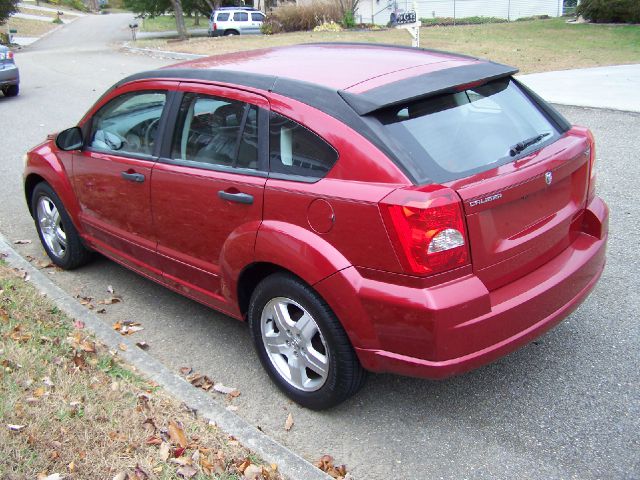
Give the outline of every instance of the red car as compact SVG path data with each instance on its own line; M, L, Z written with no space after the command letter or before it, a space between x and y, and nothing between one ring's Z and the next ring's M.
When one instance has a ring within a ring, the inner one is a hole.
M331 407L354 394L363 383L366 370L440 379L484 365L531 341L569 315L587 296L603 271L608 230L608 206L595 194L594 141L588 129L571 126L559 113L512 77L517 69L485 60L435 51L365 44L316 44L243 52L198 60L125 78L108 91L77 125L29 151L24 177L26 198L44 248L54 263L69 270L84 264L94 250L155 281L233 317L248 322L261 361L276 385L301 405L316 409Z

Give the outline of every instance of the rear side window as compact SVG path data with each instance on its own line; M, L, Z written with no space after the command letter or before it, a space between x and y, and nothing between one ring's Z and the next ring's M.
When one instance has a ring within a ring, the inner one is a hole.
M263 21L264 19L264 15L260 13L251 13L251 17L252 21Z
M258 159L258 132L257 107L239 101L192 93L188 93L183 98L178 117L172 145L172 159L187 162L193 162L202 166L211 165L240 168L257 169Z
M248 21L248 13L246 12L235 12L233 17L234 21Z
M229 17L230 14L227 12L222 12L217 14L217 21L223 22L221 21L228 21Z
M431 181L443 182L465 177L515 160L558 138L559 133L556 128L511 79L505 78L459 92L441 95L390 108L373 115L381 123L386 143L395 150L420 183ZM540 137L523 151L511 152L516 143Z
M338 158L337 152L326 142L318 136L301 125L289 119L271 111L269 127L269 148L270 168L271 172L315 178L324 177L334 165Z

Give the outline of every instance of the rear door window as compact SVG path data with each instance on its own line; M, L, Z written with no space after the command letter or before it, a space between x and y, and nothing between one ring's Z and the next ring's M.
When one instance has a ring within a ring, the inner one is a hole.
M521 157L557 139L559 135L557 128L532 102L513 81L506 78L458 92L441 95L396 106L373 115L381 123L385 142L398 153L420 183L431 180L441 182L462 178L478 172L488 170ZM535 138L539 139L518 152L512 150L520 142Z
M246 12L235 12L233 17L234 21L241 21L245 22L248 21L248 13Z
M334 165L338 158L337 152L326 142L317 135L296 122L274 112L271 112L269 126L269 147L270 171L276 173L306 177L317 178L324 177Z
M264 15L260 13L251 13L251 17L252 21L263 21L264 19Z
M251 169L258 169L258 107L243 102L195 93L186 93L183 98L179 112L172 144L171 155L172 159L204 166L218 166Z

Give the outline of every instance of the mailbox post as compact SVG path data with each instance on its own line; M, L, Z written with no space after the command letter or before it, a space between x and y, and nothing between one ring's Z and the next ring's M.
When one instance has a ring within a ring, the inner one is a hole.
M417 18L416 12L414 3L414 10L397 14L395 15L394 26L397 28L406 29L412 37L412 47L418 48L420 44L420 32L421 22Z
M129 25L131 32L132 36L132 40L135 41L137 37L138 23L130 23Z

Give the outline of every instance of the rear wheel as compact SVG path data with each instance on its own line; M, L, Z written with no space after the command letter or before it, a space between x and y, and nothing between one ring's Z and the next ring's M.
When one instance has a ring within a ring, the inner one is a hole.
M19 85L10 85L12 86L5 87L3 90L4 95L8 97L13 97L18 95L19 93Z
M268 277L259 284L252 296L249 308L249 323L254 343L261 361L271 378L284 393L302 406L317 410L329 408L342 402L357 392L364 382L366 373L362 368L342 326L331 309L313 289L292 275L278 273Z
M224 34L224 36L228 36L239 35L239 32L235 30L226 30Z
M34 188L31 205L37 231L44 249L52 262L61 268L68 270L76 268L83 265L89 261L91 254L83 245L81 239L61 201L53 189L48 184L41 182Z

